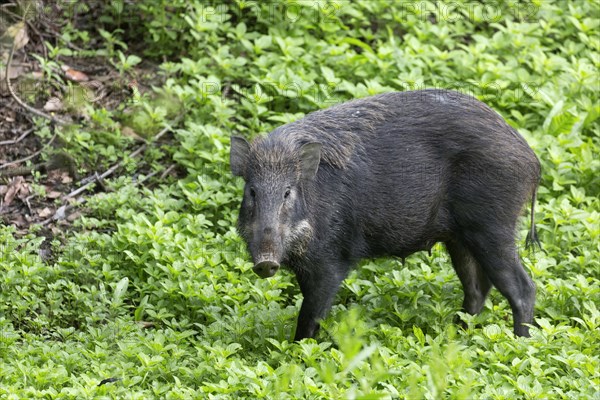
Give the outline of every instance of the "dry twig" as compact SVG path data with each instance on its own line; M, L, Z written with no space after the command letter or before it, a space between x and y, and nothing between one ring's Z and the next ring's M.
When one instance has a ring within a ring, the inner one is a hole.
M9 162L2 165L0 165L0 170L4 169L12 165L27 161L37 156L38 155L50 145L55 139L57 135L56 129L55 131L54 129L54 133L50 140L44 146L34 153L28 156L21 159Z
M177 165L175 164L171 164L168 168L164 170L160 177L161 180L165 178Z
M0 142L0 146L7 145L11 145L19 143L21 141L27 137L30 133L34 131L34 128L30 128L24 132L16 139L2 141Z
M173 170L176 166L176 164L172 164L164 170L160 170L154 171L146 176L144 178L137 182L137 185L141 185L143 184L151 178L155 176L159 173L161 173L160 177L159 178L160 180L164 179L169 172Z

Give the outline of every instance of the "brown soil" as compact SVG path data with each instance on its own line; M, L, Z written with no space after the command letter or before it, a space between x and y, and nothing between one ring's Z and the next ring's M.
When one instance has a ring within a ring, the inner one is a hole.
M44 125L49 123L20 106L8 90L2 73L0 87L0 223L16 226L18 236L26 234L33 224L42 224L42 232L62 231L83 212L60 198L82 185L69 172L61 169L46 172L42 170L32 174L31 170L45 161L48 149L58 146L57 139L48 147L48 138L41 138L36 134ZM64 98L64 88L56 80L51 82L44 77L40 64L33 54L44 57L48 50L44 48L43 41L49 41L57 46L60 26L39 18L34 24L28 23L28 43L15 52L9 71L12 75L11 84L20 99L30 106L47 114L52 114L64 120L85 125L86 119L71 108L59 106L56 110L48 109L47 102L53 97L60 99ZM80 85L91 90L94 95L93 101L95 106L109 110L114 109L131 95L132 84L142 93L150 90L150 85L157 85L157 81L139 83L131 79L121 77L106 59L62 57L56 60L63 70L53 72L60 76L64 82L70 81L73 86ZM155 66L143 63L129 76L157 76ZM4 62L11 47L0 42L0 59ZM9 25L18 22L15 16L8 15ZM16 143L12 142L26 133L26 137ZM12 163L27 157L32 157L27 161Z

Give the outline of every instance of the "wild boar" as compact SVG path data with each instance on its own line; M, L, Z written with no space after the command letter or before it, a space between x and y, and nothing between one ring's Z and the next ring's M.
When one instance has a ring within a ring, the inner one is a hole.
M240 137L231 137L230 165L233 175L243 177L245 184L238 222L239 233L246 242L254 263L254 271L262 278L273 276L282 264L295 272L303 297L294 340L313 337L319 329L319 321L328 313L340 284L360 259L388 256L405 257L417 251L428 250L437 242L444 243L464 290L463 310L473 315L480 312L492 284L508 299L513 312L515 335L529 336L528 326L533 322L535 286L521 264L515 241L518 218L528 199L532 201L529 241L537 241L534 220L534 204L540 176L540 162L522 136L489 107L471 96L443 89L387 93L352 101L311 113L302 119L276 128L270 134L251 143Z

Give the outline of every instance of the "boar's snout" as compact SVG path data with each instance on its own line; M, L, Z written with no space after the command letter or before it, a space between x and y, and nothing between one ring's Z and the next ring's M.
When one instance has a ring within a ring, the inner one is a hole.
M255 264L253 268L254 272L262 278L266 278L271 277L276 273L280 266L279 263L270 259L264 259Z

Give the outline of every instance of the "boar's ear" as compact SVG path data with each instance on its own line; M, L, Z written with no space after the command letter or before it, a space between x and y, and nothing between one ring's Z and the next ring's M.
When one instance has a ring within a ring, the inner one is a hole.
M304 144L300 149L300 158L301 176L303 180L310 180L316 175L320 161L321 155L321 149L322 145L316 142Z
M245 177L246 167L250 151L250 145L247 140L241 137L237 136L231 136L230 157L230 167L232 172L234 176L240 176Z

